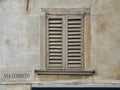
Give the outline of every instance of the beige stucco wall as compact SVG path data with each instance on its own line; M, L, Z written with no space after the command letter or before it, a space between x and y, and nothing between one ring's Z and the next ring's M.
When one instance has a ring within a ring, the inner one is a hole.
M0 85L0 90L30 90L30 86L28 85Z
M27 12L26 10L27 0L0 0L0 71L5 70L17 70L17 69L33 71L40 68L40 34L41 30L40 19L41 21L40 16L44 15L45 14L41 12L41 8L90 8L91 16L91 53L90 57L91 63L91 68L95 69L96 73L92 76L69 75L49 75L51 76L45 75L41 75L39 76L33 73L34 75L32 83L52 83L50 82L57 83L77 83L79 84L84 83L88 84L109 83L120 83L120 54L119 56L120 50L120 5L120 0L30 0L29 4L29 8ZM3 83L2 78L2 76L0 75L0 81L1 85ZM0 88L5 88L1 86ZM1 71L0 74L1 74L3 73ZM11 89L7 89L5 90L9 90ZM28 90L30 89L26 89L24 90ZM14 89L17 90L19 89Z

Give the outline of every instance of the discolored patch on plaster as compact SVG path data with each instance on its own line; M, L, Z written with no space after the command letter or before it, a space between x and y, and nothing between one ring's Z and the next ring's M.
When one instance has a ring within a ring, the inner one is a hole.
M9 39L6 39L5 42L6 45L10 45L11 43Z
M97 29L96 27L97 31L97 32L105 34L104 33L108 30L108 26L109 22L104 15L100 15L102 16L96 16L96 23L97 27L96 25Z
M102 29L99 31L102 33L106 32L107 28L107 21L103 21L105 22L102 22L100 26Z

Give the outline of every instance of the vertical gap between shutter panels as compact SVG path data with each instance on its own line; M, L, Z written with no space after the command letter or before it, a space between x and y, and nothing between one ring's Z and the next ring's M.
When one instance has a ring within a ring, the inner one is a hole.
M82 25L82 50L83 48L82 53L82 64L80 65L82 65L81 69L84 69L84 14L80 16L82 16L82 23L81 21Z
M67 44L68 39L67 36L68 38L67 32L68 34L67 29L67 25L68 27L67 22L67 15L65 15L65 21L64 19L65 23L65 30L64 28L65 32L65 38L64 36L65 41L64 46L65 44L65 61L64 59L65 64L65 68L67 71L67 65L68 55L67 51L68 53L67 48L68 42Z
M48 41L49 39L48 35L49 31L48 33L49 27L48 23L49 21L48 20L49 18L46 14L46 19L47 17L46 22L47 23L46 26L47 24L46 29L46 35L47 33L46 38L47 44L46 49L47 47L46 52L47 50L46 57L46 64L48 70L49 68L49 61L48 63L49 57L49 45Z

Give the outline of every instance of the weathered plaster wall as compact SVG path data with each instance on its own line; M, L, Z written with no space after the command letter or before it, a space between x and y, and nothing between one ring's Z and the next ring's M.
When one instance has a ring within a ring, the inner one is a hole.
M37 64L35 64L31 66L32 63L38 63L39 59L39 20L39 16L34 15L30 14L27 14L25 10L26 6L26 1L24 0L14 0L12 1L6 0L2 1L0 1L0 9L1 7L0 14L0 40L1 38L0 47L0 58L1 62L0 64L1 68L12 68L16 67L21 68L19 67L26 68L31 68L35 66L37 66ZM32 67L29 67L30 66Z
M119 25L120 21L119 15L120 13L119 8L120 8L118 4L120 3L120 1L118 0L113 1L111 0L107 1L109 0L104 1L100 0L102 1L98 1L96 5L92 7L92 15L91 17L92 23L91 27L93 39L92 37L92 47L91 60L93 60L92 63L94 62L94 65L96 69L97 73L97 75L100 75L107 78L111 78L120 79L120 73L119 69L120 65L120 57L119 55L120 51L119 47L120 48L120 29Z
M0 90L30 90L30 86L28 85L0 85Z
M29 5L28 11L26 11L27 0L0 0L0 71L4 70L5 69L22 69L29 70L33 71L35 69L39 69L40 65L40 16L44 14L41 12L41 8L90 8L91 10L91 64L91 68L95 69L96 73L96 74L92 76L87 77L89 76L58 75L52 75L48 76L48 75L43 76L43 75L39 76L35 75L33 82L42 83L49 83L53 81L53 83L94 83L120 83L120 54L119 56L120 50L120 5L120 0L30 0ZM2 76L0 80L1 81Z

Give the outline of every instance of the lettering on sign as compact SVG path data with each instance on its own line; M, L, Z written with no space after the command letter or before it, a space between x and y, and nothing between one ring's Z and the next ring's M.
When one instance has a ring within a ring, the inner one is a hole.
M27 71L28 72L24 71L20 72L22 71L18 72L20 71L3 71L3 77L5 81L31 81L32 79L32 72L29 72Z

